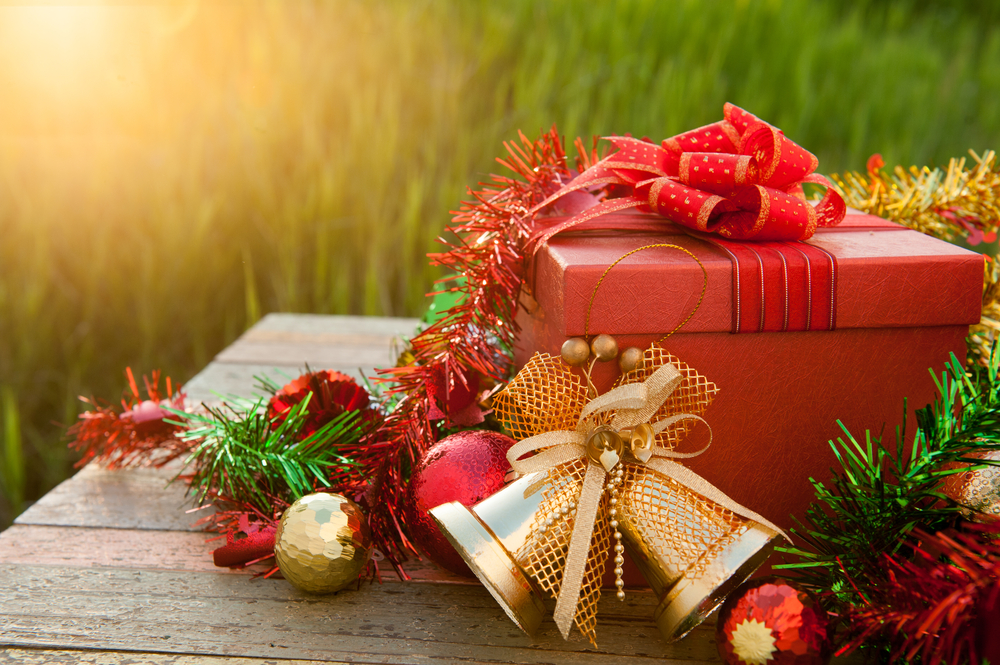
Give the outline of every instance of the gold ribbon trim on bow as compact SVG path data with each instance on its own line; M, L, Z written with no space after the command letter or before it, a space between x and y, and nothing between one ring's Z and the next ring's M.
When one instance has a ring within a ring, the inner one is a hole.
M609 472L620 463L629 468L645 468L682 486L735 515L760 523L777 532L781 530L754 512L738 504L695 473L670 460L700 455L708 446L694 453L674 453L674 448L697 422L705 422L700 416L717 391L715 385L656 345L645 351L642 366L621 378L612 390L588 402L584 385L559 358L537 353L494 400L494 410L518 441L507 453L513 468L521 474L548 472L528 493L548 485L536 520L538 540L530 540L515 557L543 589L557 597L554 619L566 639L574 621L591 642L596 642L596 608L602 576L611 544L607 501L603 501ZM653 433L653 445L630 450L627 440L621 453L601 448L596 431L609 430L627 435L640 430ZM575 505L575 514L548 529L540 525L546 514L567 514L566 505Z

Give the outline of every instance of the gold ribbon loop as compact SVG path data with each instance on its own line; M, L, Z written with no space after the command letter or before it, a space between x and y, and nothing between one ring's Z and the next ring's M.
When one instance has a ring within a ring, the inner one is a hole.
M642 383L634 383L620 386L594 399L585 406L581 414L579 428L589 416L611 411L616 411L610 426L618 430L633 427L650 419L675 389L680 385L683 377L677 368L669 363L659 368Z
M525 439L511 447L506 454L513 469L519 474L524 475L540 471L546 471L554 467L585 455L585 436L577 432L565 430L559 430L541 434ZM524 459L519 459L529 452L542 451L535 455Z
M658 421L652 425L654 435L658 434L679 422L686 420L694 420L702 423L708 428L709 436L709 441L704 447L697 451L692 453L675 453L667 449L661 448L655 448L654 451L661 451L662 456L681 458L688 458L697 456L706 451L711 445L713 434L710 425L702 418L696 415L682 413Z
M577 503L577 512L564 567L561 586L554 613L554 619L564 639L568 639L577 608L597 515L606 475L604 468L591 462L588 466Z

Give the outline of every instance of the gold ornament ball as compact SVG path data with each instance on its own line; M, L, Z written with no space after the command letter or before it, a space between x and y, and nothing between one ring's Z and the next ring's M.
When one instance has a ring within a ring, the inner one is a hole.
M309 593L320 594L336 592L355 581L372 553L372 541L366 518L360 508L352 501L338 494L326 493L314 493L303 497L293 503L284 513L275 534L275 557L283 576L296 587Z
M561 348L561 358L568 364L572 366L581 366L587 362L590 354L590 348L584 339L577 337L566 339Z
M642 366L643 358L643 351L636 347L628 347L621 355L619 359L619 365L623 373L628 373L633 371Z
M1000 518L1000 466L991 466L985 469L964 471L946 476L942 486L942 492L964 507L963 513L972 521L987 522ZM1000 450L984 450L971 453L967 456L992 461L1000 461ZM958 468L968 465L954 464L949 468Z
M618 346L616 341L612 336L605 334L600 334L591 342L591 348L597 359L604 362L612 360L618 356Z

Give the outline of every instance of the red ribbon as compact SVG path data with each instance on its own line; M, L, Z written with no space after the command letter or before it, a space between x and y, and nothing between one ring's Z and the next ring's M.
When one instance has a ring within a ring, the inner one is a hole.
M696 231L714 233L731 240L780 241L806 240L819 228L839 224L846 214L846 204L826 178L814 172L819 162L816 157L786 137L780 130L727 102L723 120L664 140L661 147L644 140L615 136L608 139L619 149L586 170L533 209L534 213L571 192L598 187L616 186L628 188L627 196L604 200L536 236L536 250L552 236L604 214L634 208L654 213ZM812 183L827 186L826 194L815 208L805 200L802 183Z
M713 244L726 253L733 265L732 292L732 333L813 331L835 329L838 285L838 269L836 257L821 247L807 243L789 242L739 243L697 234L693 235Z

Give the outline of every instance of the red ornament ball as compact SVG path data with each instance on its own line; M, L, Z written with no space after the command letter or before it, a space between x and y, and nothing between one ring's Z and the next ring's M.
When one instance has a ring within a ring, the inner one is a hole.
M723 604L719 613L716 632L717 647L722 660L731 665L822 665L830 661L831 645L828 630L829 621L827 615L813 595L787 580L776 577L767 577L748 581L737 589Z
M516 441L493 431L471 430L449 435L427 450L411 476L406 502L410 537L432 561L454 573L470 577L474 575L440 530L427 511L442 504L457 501L470 508L503 488L505 475L511 468L505 454Z

